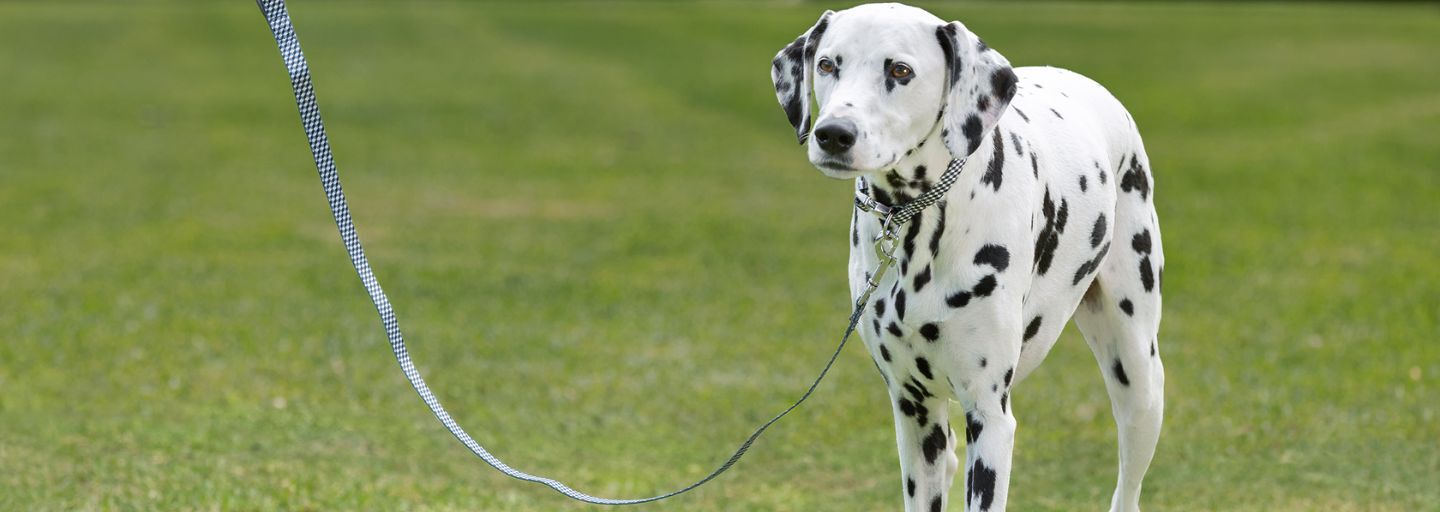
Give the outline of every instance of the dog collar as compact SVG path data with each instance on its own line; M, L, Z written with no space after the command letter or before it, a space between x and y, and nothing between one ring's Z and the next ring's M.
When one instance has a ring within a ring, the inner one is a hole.
M875 215L881 220L881 230L874 240L874 246L879 263L876 269L868 278L869 290L861 295L861 303L865 302L872 291L878 287L881 278L896 259L895 250L899 237L899 229L926 208L939 201L957 180L967 158L955 158L951 160L946 169L935 186L904 205L898 206L884 205L857 187L855 201L856 208Z

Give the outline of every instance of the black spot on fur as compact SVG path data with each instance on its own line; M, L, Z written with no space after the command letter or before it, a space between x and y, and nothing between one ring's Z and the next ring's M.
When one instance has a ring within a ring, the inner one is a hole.
M1107 229L1106 217L1105 217L1104 213L1100 213L1093 226L1090 241L1092 248L1098 247L1104 239Z
M967 138L969 145L967 150L967 154L972 153L977 149L981 141L982 124L980 118L974 114L970 114L967 118L962 127L962 134Z
M1150 235L1147 228L1132 237L1132 249L1138 253L1149 254L1152 250L1152 244Z
M1008 392L1001 395L1000 401L1001 411L1006 413L1007 409L1008 397Z
M925 323L919 330L920 334L928 341L934 342L938 340L939 336L939 329L937 323Z
M890 353L887 347L882 343L879 348L880 348L880 353L883 360L887 362L891 362L892 358Z
M917 401L923 401L924 398L930 398L934 396L922 382L912 376L910 380L905 387L915 395Z
M1011 385L1014 373L1014 368L1012 367L1006 370L1004 377L1004 383L1007 388ZM1040 319L1037 317L1037 321Z
M930 505L930 512L943 512L942 508L943 504L941 495L937 495L932 498Z
M896 293L895 299L895 307L897 318L902 321L904 319L906 308L906 295L904 290L901 290Z
M929 248L933 258L938 257L940 243L946 224L946 213L947 203L943 201L938 203L938 215L937 224L935 230L932 234L929 244Z
M950 295L947 299L947 305L953 308L958 308L966 306L970 302L971 294L969 291L960 291Z
M936 36L949 69L949 84L953 86L959 79L960 74L963 67L962 62L955 50L956 28L951 24L946 24L937 28Z
M900 176L898 172L892 169L886 174L886 182L893 188L899 189L906 186L905 180Z
M989 510L994 500L997 472L993 469L988 467L982 459L977 458L974 463L967 477L967 483L968 495L971 500L978 500L980 510Z
M1149 179L1145 170L1138 161L1138 156L1132 154L1130 167L1121 177L1121 189L1125 192L1137 191L1143 200L1147 198L1150 191Z
M1013 97L1016 91L1017 76L1010 67L1004 67L994 72L991 77L992 87L995 94L999 97L1008 100Z
M1133 304L1128 298L1120 300L1119 305L1120 309L1128 316L1133 316Z
M1022 341L1027 341L1034 337L1038 333L1042 320L1042 316L1037 316L1031 320L1026 327Z
M1145 291L1152 291L1154 287L1155 281L1152 267L1149 256L1152 250L1152 243L1149 231L1146 228L1132 238L1132 248L1138 253L1142 255L1139 265L1140 278Z
M1150 349L1150 356L1155 357L1157 353L1157 345L1156 341L1152 340L1152 343Z
M1005 271L1008 267L1010 255L1007 249L1003 246L991 244L987 244L980 249L976 254L974 258L974 264L979 265L989 265L995 268L999 272Z
M1072 285L1077 285L1088 275L1098 270L1100 265L1110 248L1111 244L1107 242L1100 250L1094 258L1083 263L1077 270L1073 280Z
M973 289L973 294L978 297L983 297L988 296L992 293L996 286L997 282L993 274L985 276Z
M1016 152L1017 156L1024 157L1024 149L1020 139L1016 132L1010 132L1011 142Z
M928 380L932 380L934 379L928 360L923 357L916 357L915 363L919 372Z
M980 95L977 101L976 108L982 112L988 110L990 105L990 97L987 95Z
M1051 107L1050 111L1058 118L1063 120L1064 119L1062 115L1057 111Z
M1079 186L1082 192L1084 192L1088 190L1087 181L1087 176L1081 174L1078 179Z
M907 478L907 495L913 498L915 494L916 485L915 481L911 478Z
M1013 110L1021 117L1024 122L1029 123L1031 122L1027 115L1021 110L1017 107L1012 107L1012 111Z
M1005 158L1003 138L999 130L994 130L993 141L993 153L986 172L981 176L981 184L990 184L996 192L1000 189L1003 176L1003 170Z
M885 299L881 298L876 300L874 304L874 313L877 319L884 316L886 309L886 304Z
M965 431L967 443L972 444L976 442L983 430L984 426L972 412L966 412L966 429Z
M1036 153L1032 150L1030 154L1030 158L1032 165L1032 172L1034 177L1038 178L1038 161Z
M928 263L924 269L915 276L913 283L913 288L916 293L920 292L923 288L931 279L931 267Z
M1055 226L1058 231L1063 233L1068 221L1068 200L1062 197L1060 207L1056 212Z
M1121 384L1127 386L1129 385L1129 379L1121 362L1119 359L1115 359L1112 369L1116 379Z
M887 331L891 334L897 337L903 336L903 333L897 323L891 322L887 327Z
M905 254L908 256L914 254L915 242L915 238L918 236L921 224L920 219L912 219L906 232L902 243Z
M903 386L915 401L922 403L925 397L923 392L919 388L914 385L919 383L913 380L910 382L903 383Z
M1045 219L1045 224L1037 237L1034 254L1036 271L1040 275L1044 275L1049 269L1053 260L1055 252L1059 246L1059 237L1063 232L1068 216L1068 204L1062 197L1059 209L1057 210L1047 188L1042 204L1042 213Z
M946 435L942 427L938 424L936 424L929 435L922 440L922 450L927 463L934 464L941 452L945 449L947 442Z
M897 205L886 191L877 186L875 187L868 187L870 190L870 194L875 201L888 206L897 206Z
M988 362L986 358L982 357L979 362L979 366L980 368L984 368L987 366Z
M828 23L829 15L820 17L820 19L808 35L805 46L805 57L809 59L814 57L820 41L828 27Z
M928 409L919 401L913 401L903 398L897 399L897 404L904 415L908 417L912 417L916 418L917 424L924 427L928 422Z

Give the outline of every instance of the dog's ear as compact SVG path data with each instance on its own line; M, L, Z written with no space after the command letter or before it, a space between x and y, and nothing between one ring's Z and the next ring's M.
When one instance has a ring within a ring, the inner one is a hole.
M771 74L777 98L789 121L795 129L799 143L804 144L810 132L811 78L813 74L813 63L817 46L827 27L833 11L827 10L813 26L787 46L780 50L772 62Z
M949 69L948 85L943 114L945 134L944 141L954 157L960 158L973 153L1003 114L1016 93L1017 78L1007 59L988 46L959 22L952 22L936 28L936 35Z

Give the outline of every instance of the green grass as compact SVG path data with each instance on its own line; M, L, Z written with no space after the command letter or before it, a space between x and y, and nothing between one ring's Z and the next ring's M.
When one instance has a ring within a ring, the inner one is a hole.
M719 463L752 427L796 397L830 351L846 313L845 261L850 187L809 169L774 101L766 71L772 54L834 4L403 4L302 1L293 6L362 237L403 322L420 368L461 423L507 461L602 495L643 496L684 484ZM0 510L169 509L587 510L542 487L511 481L483 465L446 434L405 384L331 226L270 34L250 2L122 3L0 3ZM992 4L932 5L944 19L962 19L1018 65L1053 64L1094 76L1126 103L1142 127L1155 169L1167 253L1166 314L1160 343L1168 371L1166 428L1142 503L1152 510L1440 510L1440 138L1440 11L1431 6L1223 4ZM692 494L640 510L897 510L900 503L891 421L882 386L861 349L850 347L814 400L775 428L733 472ZM1020 421L1011 502L1015 510L1099 510L1107 503L1114 476L1114 429L1097 366L1073 330L1013 399Z

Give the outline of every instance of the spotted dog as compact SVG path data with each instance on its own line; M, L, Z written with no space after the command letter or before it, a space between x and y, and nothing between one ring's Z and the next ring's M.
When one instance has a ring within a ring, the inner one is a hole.
M902 472L902 491L906 511L942 511L959 464L957 431L950 425L952 398L964 412L966 511L1004 510L1007 501L1016 423L1010 403L1012 389L1040 364L1072 316L1101 366L1119 433L1119 475L1110 510L1137 511L1142 480L1154 454L1163 416L1163 370L1157 347L1164 262L1149 162L1133 119L1105 88L1079 74L1053 67L1011 67L1007 60L959 22L946 22L923 10L897 4L869 4L838 12L829 11L776 56L771 70L777 97L813 165L829 178L854 179L858 191L890 206L901 206L933 186L952 158L970 155L952 189L903 227L896 268L883 277L861 320L861 336L890 392ZM870 242L880 233L879 219L857 210L851 218L849 274L852 300L859 299L878 260ZM812 131L811 91L818 106Z

